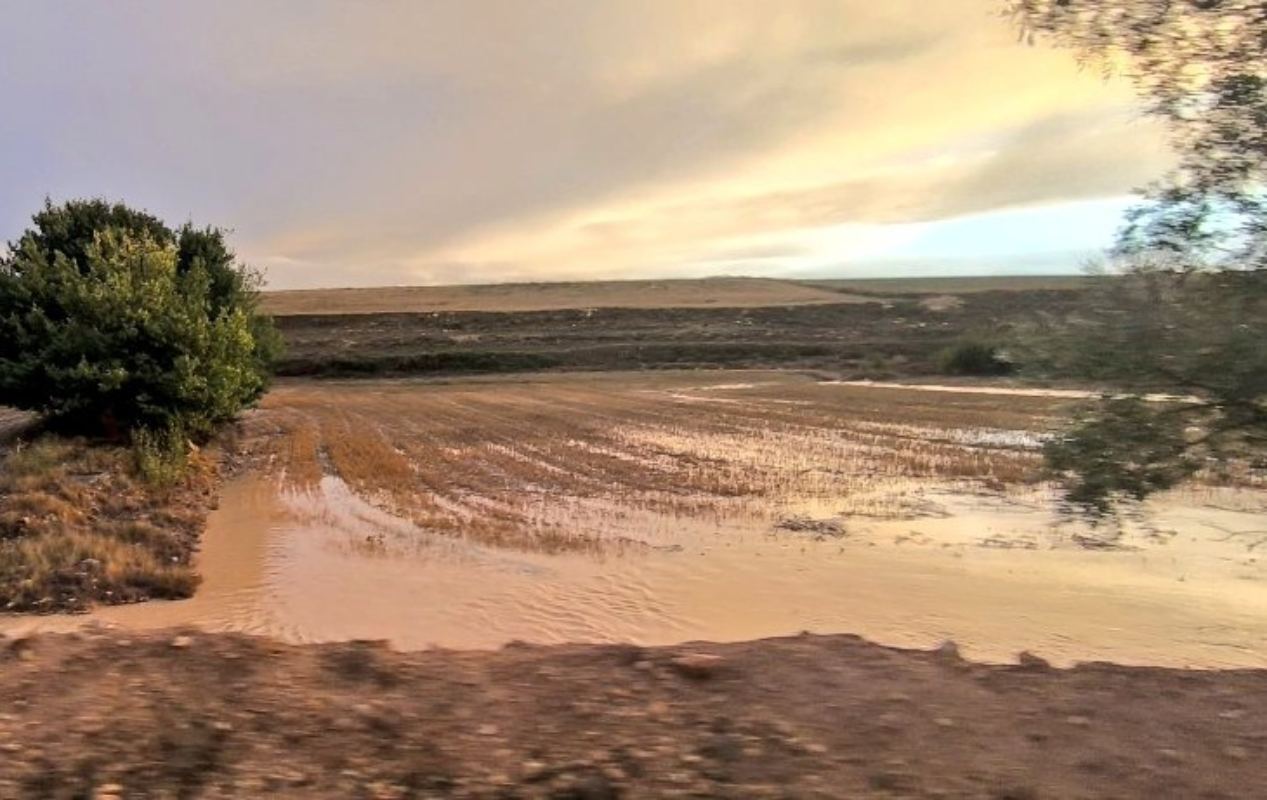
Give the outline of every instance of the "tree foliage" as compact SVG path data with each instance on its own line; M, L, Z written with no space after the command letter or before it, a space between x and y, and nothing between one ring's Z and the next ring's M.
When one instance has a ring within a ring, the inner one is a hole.
M951 375L976 376L994 376L1007 374L1012 371L1013 365L1002 356L997 346L987 341L973 338L969 338L947 347L938 354L938 367L941 372Z
M1042 36L1073 49L1085 60L1108 71L1125 73L1138 89L1147 112L1165 121L1178 165L1167 175L1142 190L1142 201L1133 211L1116 247L1117 256L1148 256L1180 271L1195 268L1262 269L1267 265L1267 5L1259 0L1013 0L1008 7L1027 37Z
M175 231L153 216L117 204L90 200L46 205L0 261L0 402L47 415L53 422L73 428L128 433L140 430L162 431L164 436L205 436L263 393L279 341L270 321L256 312L256 275L237 263L220 230L187 225Z
M1048 448L1048 465L1069 483L1070 499L1093 511L1105 511L1114 496L1143 497L1198 469L1261 463L1267 440L1267 162L1267 5L1259 0L1014 0L1006 5L1026 38L1041 37L1074 49L1084 61L1128 76L1140 90L1147 112L1166 121L1178 165L1142 192L1111 254L1113 270L1088 293L1086 305L1073 319L1046 320L1030 339L1029 361L1054 373L1098 380L1130 395L1108 398ZM1142 395L1151 391L1182 392L1183 399L1145 404Z
M1045 456L1051 468L1070 474L1067 496L1069 502L1100 513L1109 512L1112 499L1123 496L1139 500L1158 490L1169 488L1197 468L1190 455L1182 420L1176 416L1154 413L1142 399L1128 396L1106 400L1101 407L1087 414L1078 424L1078 435L1054 439L1045 446Z

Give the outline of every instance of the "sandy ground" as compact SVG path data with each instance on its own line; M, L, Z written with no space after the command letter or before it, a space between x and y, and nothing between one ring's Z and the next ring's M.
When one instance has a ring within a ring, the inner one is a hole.
M515 312L587 308L647 308L748 307L851 302L867 302L873 300L791 282L756 278L715 278L700 280L631 281L416 287L392 287L277 291L264 294L264 310L277 315L318 314L353 314L443 311L482 311Z
M954 653L891 650L851 637L798 637L730 645L695 644L656 650L617 646L509 647L500 651L395 653L370 643L293 647L240 636L169 632L134 637L103 631L76 637L47 636L0 643L0 791L4 798L220 798L235 797L442 798L834 797L1007 798L1255 797L1267 779L1267 671L1191 672L1095 665L1057 671L1032 660L1020 666L982 666L963 661Z

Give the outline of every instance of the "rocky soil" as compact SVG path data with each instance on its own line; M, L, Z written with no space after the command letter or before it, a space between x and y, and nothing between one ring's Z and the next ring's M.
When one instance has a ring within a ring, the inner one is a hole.
M951 645L934 652L899 651L846 636L808 636L728 645L509 647L497 652L393 652L375 643L287 646L251 637L180 631L141 635L98 629L79 635L0 640L0 798L139 798L316 797L360 798L917 797L928 798L1255 797L1267 783L1267 671L1193 672L1095 664L1059 671L1026 656L1014 667L963 662Z

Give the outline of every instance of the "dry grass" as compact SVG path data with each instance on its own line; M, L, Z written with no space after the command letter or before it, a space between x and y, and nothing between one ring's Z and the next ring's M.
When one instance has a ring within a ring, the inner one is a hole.
M780 280L752 278L717 278L700 280L629 281L364 288L278 291L265 293L262 304L267 312L280 316L310 314L355 314L445 311L487 311L510 312L595 308L720 308L862 302L870 300L827 289Z
M338 477L360 496L426 530L491 545L550 551L593 549L612 540L609 528L631 509L672 514L727 514L815 499L839 500L861 514L900 514L903 491L919 481L957 482L996 489L1037 479L1036 433L1052 428L1064 413L1065 401L966 394L931 396L909 391L824 384L808 378L775 373L729 375L724 379L699 374L661 373L442 383L380 381L350 384L289 384L280 386L266 400L256 425L282 435L263 438L277 473L299 491L318 491L323 474ZM583 508L603 508L611 524L582 520Z
M117 603L190 596L198 582L190 563L205 516L214 498L216 471L213 461L205 455L194 456L189 474L177 485L159 490L132 477L131 453L126 449L46 436L14 447L0 465L0 609L15 611L81 610L95 602Z

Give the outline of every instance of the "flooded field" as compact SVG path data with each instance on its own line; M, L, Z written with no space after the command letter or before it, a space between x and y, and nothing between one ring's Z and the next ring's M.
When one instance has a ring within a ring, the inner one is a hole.
M1095 527L1061 514L1053 491L1038 480L1038 446L1068 411L1071 397L839 384L791 374L715 372L581 375L430 382L291 383L276 388L246 426L262 467L228 486L207 533L198 565L206 580L195 599L100 610L94 620L141 628L182 623L270 634L296 641L383 637L399 647L495 647L510 641L626 641L657 645L696 639L736 640L807 631L856 633L883 643L927 647L951 637L973 658L1007 661L1026 648L1059 663L1093 659L1188 666L1267 665L1266 494L1262 487L1193 485L1159 498L1114 523ZM2 619L0 628L71 626L83 618Z

